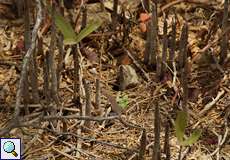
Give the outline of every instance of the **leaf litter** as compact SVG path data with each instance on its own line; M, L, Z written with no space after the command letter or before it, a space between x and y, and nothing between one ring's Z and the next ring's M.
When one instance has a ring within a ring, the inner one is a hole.
M217 140L219 135L225 136L225 123L229 118L229 94L230 90L229 63L225 66L225 75L217 68L212 56L217 56L220 50L217 42L210 47L214 52L210 59L205 57L203 62L200 58L194 59L198 55L202 58L205 53L201 52L204 47L211 42L220 38L220 30L218 30L218 13L203 9L198 8L194 5L189 3L182 3L173 6L177 13L177 43L179 39L179 33L185 20L189 23L189 36L188 45L191 56L191 76L189 79L189 85L194 86L192 93L195 89L197 101L189 103L189 109L191 113L191 117L189 123L190 128L200 128L205 131L198 142L192 146L187 154L187 159L215 159L215 156L210 156L218 146L218 142L212 143L213 138ZM174 94L171 87L166 83L162 85L158 82L147 82L142 79L140 83L132 88L122 91L125 96L125 105L121 112L127 121L134 124L137 124L146 129L148 146L146 148L145 159L151 159L153 142L154 136L153 132L154 128L153 124L154 118L154 103L156 100L161 107L161 114L166 117L169 116L171 120L175 120L176 107L172 101ZM10 114L13 113L17 83L18 83L20 68L24 52L21 46L15 51L23 33L22 26L0 27L0 100L2 121L0 125L2 128L10 118ZM42 132L37 125L13 130L9 135L14 136L23 135L23 141L26 148L30 145L26 153L25 159L37 159L54 157L57 159L68 159L73 158L76 151L74 147L78 140L77 137L69 135L63 141L61 136L56 132L51 132L48 126L44 121ZM93 138L100 141L116 144L131 149L138 149L141 132L134 128L129 128L118 122L118 120L108 120L102 123L94 122L89 132L83 132L83 136ZM118 68L116 55L113 55L108 48L103 54L101 58L101 82L104 88L107 92L107 96L102 96L101 101L102 111L101 116L110 116L112 103L108 99L116 97L119 92L116 88L118 84L117 81ZM86 152L81 153L81 159L87 159L94 156L98 159L127 159L133 156L134 152L129 150L125 150L91 141L82 140L83 146L82 150ZM73 92L73 58L66 57L66 68L62 73L62 77L60 85L60 95L63 101L63 109L68 113L80 113L79 109L74 107L72 100ZM143 30L138 23L138 18L139 7L135 3L133 8L128 5L126 9L137 15L133 20L137 22L132 28L130 36L133 40L130 45L129 48L138 59L143 59L145 44L144 46L145 36ZM83 55L83 71L84 75L93 85L96 73L89 71L93 68L98 71L98 61L94 61L94 51L98 56L98 53L101 36L96 36L87 42L90 54ZM171 129L170 139L171 153L171 159L176 159L179 151L179 144L175 136L174 130ZM203 117L198 116L200 111L215 98L219 90L224 90L225 94L220 97L213 108ZM229 145L226 141L219 153L220 157L224 159L230 158ZM67 120L68 131L76 134L79 122L74 120ZM159 35L162 36L163 32L163 16L159 16ZM114 51L118 52L118 48L113 43L113 38L107 37L108 41L106 44L110 47L115 47ZM169 11L168 15L169 33L170 33L171 24L173 13ZM221 9L223 6L220 1L213 1L215 8ZM44 43L49 44L49 32L44 37ZM34 104L34 115L42 108ZM149 72L149 76L154 80L156 76L154 72ZM95 97L95 88L92 84L92 97ZM42 72L39 72L38 77L42 81ZM111 6L113 2L109 1L104 4ZM131 1L125 1L124 4L128 4L132 5ZM38 58L39 67L41 67L42 61ZM106 20L106 25L110 24L112 20ZM163 128L160 140L163 142ZM63 153L69 153L70 157L65 156ZM162 6L167 5L167 2L162 2ZM3 9L0 13L10 11ZM165 121L164 119L160 122L164 125ZM48 46L43 49L48 51ZM105 28L109 27L101 25Z

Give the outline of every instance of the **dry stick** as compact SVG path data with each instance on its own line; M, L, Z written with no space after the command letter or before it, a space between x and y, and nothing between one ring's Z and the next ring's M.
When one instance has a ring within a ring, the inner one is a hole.
M50 71L49 62L50 64L49 60L50 62L49 58L49 54L46 50L46 53L44 53L43 60L43 71L44 73L43 78L44 82L43 89L45 97L45 104L48 106L50 102L51 97L50 92L50 82L49 75Z
M34 103L38 103L39 101L38 84L37 71L36 56L36 52L37 54L36 50L31 56L31 61L29 69L30 84L32 89L32 93L33 101ZM26 10L25 11L25 41L26 51L29 48L31 41L30 21L30 16L29 11L30 13L31 2L29 0L25 0L27 1L24 1ZM29 92L28 90L27 92Z
M78 31L79 24L78 21L80 19L82 10L83 8L84 2L85 1L81 0L80 8L76 15L77 15L75 20L74 21L75 25L75 29L73 30Z
M85 116L85 106L81 104L83 104L83 100L82 100L81 96L84 96L85 94L84 88L82 82L83 77L82 64L83 59L82 56L79 46L79 44L77 44L76 47L75 59L74 61L78 64L73 65L79 67L74 69L77 71L76 76L77 79L74 80L78 80L74 82L76 83L79 83L79 85L77 84L77 91L79 94L77 98L78 98L78 103L80 103L80 106L81 113L80 114L84 116ZM80 141L78 141L77 144L77 149L79 150L81 149L81 145L82 145ZM77 131L77 134L80 135L81 133L81 129L80 127ZM80 157L80 152L76 152L76 157ZM83 126L85 122L86 121L81 121L80 126ZM76 96L76 93L75 94Z
M84 141L94 142L99 144L108 146L113 147L120 149L124 149L130 151L139 153L138 152L138 150L126 148L126 147L120 145L114 144L107 142L106 142L92 138L84 137L78 135L73 133L68 132L66 133L58 133L54 131L47 128L45 128L45 129L50 131L59 135L71 135L79 139L86 140Z
M82 61L82 57L81 52L79 46L79 44L78 44L74 46L72 51L73 55L74 63L74 102L76 106L76 107L80 108L80 114L82 115L84 114L82 106L82 102L83 104L81 97L85 96L84 95L84 90L82 82L82 76L83 78L82 71L82 65L81 67Z
M0 59L0 65L12 66L16 67L17 70L20 70L18 66L22 65L19 63L13 62L8 60Z
M79 66L80 68L79 63L80 63L78 58L77 45L73 47L72 51L73 55L74 67L74 74L73 79L74 83L73 85L74 95L73 100L77 108L77 104L78 106L80 102L80 94L79 96L80 92L79 94L80 89L80 85L78 84L79 76L80 69ZM81 113L82 113L82 109L80 108Z
M0 137L2 137L9 133L13 128L17 127L17 123L13 122L11 123L9 123L9 125L0 130Z
M160 15L164 12L166 12L164 11L175 5L183 2L188 3L200 4L207 5L211 5L207 3L209 3L209 0L201 0L203 1L199 0L175 0L173 1L169 3L168 3L162 7L161 8L158 13Z
M122 42L123 44L127 44L129 37L130 29L130 27L131 29L130 24L128 20L125 16L125 10L123 4L122 7L122 14L121 12L123 21L122 25L123 27L122 31L123 33Z
M33 102L36 103L40 102L39 101L38 85L38 70L36 60L37 55L36 53L38 52L34 52L34 54L32 54L31 61L31 67L30 80L32 91Z
M68 116L46 116L35 119L31 121L22 123L16 127L30 127L32 126L37 128L46 130L60 135L71 135L83 140L86 140L91 142L95 142L100 144L109 146L121 149L125 149L130 151L138 153L140 151L133 149L132 150L125 147L119 145L106 142L94 139L94 138L81 137L80 135L68 132L67 133L61 132L57 132L57 131L46 128L41 128L39 124L38 126L35 125L43 121L47 121L57 119L55 120L73 119L83 120L90 121L94 121L101 122L107 120L111 120L118 119L123 125L128 127L131 128L135 128L140 130L144 130L144 128L134 124L132 124L123 120L120 116L102 117L91 117L75 115L72 115ZM13 126L12 128L14 128Z
M155 2L152 7L152 15L151 19L152 35L153 36L150 41L150 43L153 43L153 50L150 51L149 60L149 65L152 67L156 66L157 68L158 73L161 69L158 67L162 67L157 62L158 59L159 61L158 48L158 24L157 7L157 2Z
M142 6L143 8L146 12L150 12L150 0L141 0Z
M48 116L40 117L40 121L42 122L43 121L58 119L56 120L73 119L88 121L94 121L101 122L106 120L110 120L117 119L125 126L130 128L134 128L140 130L144 130L144 128L138 125L127 122L122 119L120 115L107 117L96 117L84 116L74 115L71 115L67 116ZM30 123L30 125L34 122L27 122L28 126ZM26 125L26 123L24 124L20 124L22 125Z
M69 159L76 160L78 160L78 158L74 158L74 157L64 152L57 149L53 146L52 149L53 150L59 153L60 154L61 154Z
M59 105L60 103L59 100L57 90L57 81L56 72L55 57L55 53L54 55L56 44L56 27L54 19L54 15L55 9L56 8L55 3L52 3L51 18L52 16L51 33L51 39L50 43L49 60L50 60L49 63L50 74L51 82L51 97L54 101L56 106L60 106ZM57 110L52 108L52 110L50 107L50 111L51 115L53 115L57 114ZM58 128L58 123L57 121L53 121L53 125ZM54 107L56 108L58 107Z
M173 77L172 86L176 94L177 92L178 94L178 88L176 84L177 76L176 64L174 60L172 66L173 64Z
M183 154L182 151L183 147L181 145L181 150L179 151L180 153L180 159L178 157L178 160L183 160L185 159L188 154L189 150L190 150L189 147L185 147L187 148L183 151Z
M221 48L220 57L220 64L224 64L224 61L225 63L227 57L228 43L228 35L226 34L225 33L221 39L221 44L220 48L221 46L220 50ZM225 0L224 5L224 13L222 23L222 29L221 27L222 33L227 29L228 23L227 25L228 21L227 23L228 19L228 5L229 1L228 3L229 0Z
M187 112L187 108L188 92L188 81L187 77L188 73L187 54L188 32L188 27L187 23L185 23L182 29L182 31L180 39L180 43L179 50L180 48L179 64L181 76L181 83L183 90L183 94L182 98L183 98L182 102L182 106L184 111Z
M170 130L169 132L170 128L170 121L167 117L167 119L165 127L165 132L164 147L164 152L166 156L165 160L170 160L170 147L169 140L169 136Z
M57 120L63 120L74 119L88 121L92 121L101 122L106 120L110 120L117 119L120 117L118 116L103 117L99 117L85 116L73 115L69 115L67 116L45 116L40 118L40 121L47 121L56 119Z
M208 112L206 111L209 111L217 102L224 94L225 92L225 90L221 90L223 91L218 92L217 97L216 95L215 99L212 100L214 101L209 102L211 103L206 104L204 108L199 112L199 116L202 116Z
M57 73L56 78L57 76L57 88L59 91L61 76L61 72L63 68L64 56L64 46L63 42L64 38L63 35L60 34L58 37L58 51L59 49L58 60Z
M60 140L60 137L62 136L57 136L59 137L51 137L57 140L56 141L62 142L63 144L68 146L71 148L68 150L64 152L66 153L70 153L74 151L77 151L87 156L93 157L95 160L95 158L100 159L100 157L94 155L85 151L81 150L77 150L75 146L76 145L73 145L65 141ZM60 155L55 156L55 157L57 160L59 156L60 158Z
M94 121L101 122L107 120L113 120L118 119L123 125L128 127L131 128L135 128L141 130L145 130L145 129L137 125L131 124L130 123L125 121L119 116L101 117L90 117L84 116L73 115L69 116L49 116L41 117L40 121L44 121L56 119L74 119L90 121ZM134 149L132 149L132 150L122 146L115 144L94 139L95 138L89 138L80 136L80 135L69 132L63 133L65 132L57 132L57 131L46 128L40 128L55 133L59 135L71 135L77 138L91 142L96 142L96 143L109 146L121 149L125 149L131 151L135 151L133 152L139 153L139 151ZM26 122L26 124L21 124L20 126L22 127L35 126L34 124L38 122L37 120L30 123ZM39 129L39 126L38 127Z
M224 32L220 34L218 38L209 43L203 48L199 51L199 53L203 53L207 51L208 51L208 49L212 47L214 45L218 43L224 35L229 33L230 29L230 27L227 27L226 31L225 29ZM200 56L202 54L197 54L197 56ZM195 56L193 59L196 58Z
M32 33L32 37L31 44L24 57L22 66L22 70L19 83L18 89L16 95L16 101L15 105L14 118L9 125L9 126L1 130L0 131L0 135L2 136L8 133L12 129L18 126L19 120L20 108L21 98L24 91L24 83L27 77L28 73L27 67L28 67L30 60L30 58L33 53L35 49L37 36L37 33L42 21L42 5L40 1L41 0L36 0L37 5L36 6L38 10L37 15L36 22L33 29Z
M151 69L156 67L156 63L157 45L158 34L157 19L157 9L156 4L153 4L152 10L152 14L150 22L147 25L147 37L145 50L144 63L150 67Z
M153 36L151 35L153 34L151 25L151 21L147 23L147 27L146 36L147 34L145 45L144 60L144 64L148 65L149 61L149 55L151 50L153 50L153 43L152 45L151 40Z
M89 83L84 79L83 78L83 83L85 91L86 100L85 107L85 116L91 116L91 91ZM90 128L90 121L86 121L85 123L85 127Z
M225 132L224 135L222 139L220 138L218 146L215 151L213 151L210 155L210 156L214 156L218 151L219 153L219 151L224 144L228 136L229 128L226 124Z
M61 71L63 70L64 56L64 46L63 42L64 38L63 35L59 34L58 39L58 44L57 42L59 52L58 57L58 62L56 75L57 81L57 92L58 94L59 90L61 79ZM62 122L63 126L62 128L63 132L66 132L67 130L67 125L66 121L64 121ZM59 115L62 115L63 113L63 106L61 106L60 110ZM61 96L59 99L61 103ZM58 128L60 124L61 123L58 123ZM58 106L57 107L58 109Z
M155 111L154 128L154 132L155 136L154 141L153 151L152 160L160 160L161 158L160 142L160 113L159 104L156 104Z
M188 114L187 104L188 102L188 68L187 57L187 53L188 35L188 26L187 21L183 26L182 28L180 40L179 51L180 49L179 61L179 65L181 76L181 84L183 89L182 104L183 110ZM178 160L184 159L183 158L187 155L185 154L182 155L182 146L180 146L180 152L179 150ZM188 149L187 147L185 151L187 154Z
M39 133L35 135L29 143L28 142L24 150L23 149L23 153L24 157L25 155L29 150L30 148L31 150L32 144L33 146L35 142L39 137L39 135L42 135L44 131L45 130L39 129L38 132ZM44 128L48 126L48 122L42 124L42 128Z
M182 146L180 145L178 157L178 160L182 160L181 156L182 154Z
M96 81L96 89L95 104L95 108L100 110L101 108L100 109L101 99L101 88L100 79L97 78Z
M117 19L118 15L118 12L117 14L118 10L118 4L119 0L114 0L113 2L113 6L112 19L112 23L113 25L112 26L113 30L116 29L117 25L118 21L117 23L118 17Z
M31 44L31 38L30 21L30 13L29 15L30 11L30 2L29 0L25 0L24 2L25 14L24 18L25 28L24 37L25 51L29 51L28 50ZM30 76L32 72L31 70L31 66L32 64L30 63L27 68L28 71L29 69L29 75L27 75L24 82L23 81L24 85L23 98L26 107L29 102L30 98L29 87L29 76ZM29 109L27 107L25 108L26 114L29 114ZM32 53L31 57L33 56L34 53ZM32 58L30 58L32 59L34 58Z
M86 27L87 23L87 5L84 5L82 9L82 20L81 29L84 29Z
M38 89L38 70L36 61L37 53L40 52L38 47L37 46L36 50L31 56L31 61L30 66L32 66L28 69L30 69L29 77L30 75L30 82L32 90L32 94L33 100L34 103L38 103L40 101ZM28 23L28 29L30 29L30 23L30 18L25 18L25 20L28 19L29 21L29 22L25 22ZM24 2L29 4L26 5L31 6L30 2ZM29 39L31 36L31 34L29 30L28 35L29 33ZM26 16L29 16L29 13L27 13ZM29 7L27 10L29 11ZM30 41L29 45L31 43ZM27 1L29 0L25 0Z
M127 160L134 160L137 156L139 154L135 153L131 155Z
M43 40L41 36L40 38L38 38L37 52L39 52L36 54L41 55L42 59L43 76L43 82L44 80L43 89L43 94L45 97L45 103L47 103L49 98L49 85L48 72L49 72L48 68L48 64L47 59L48 61L47 54L44 54L43 49Z
M187 58L187 45L188 41L187 43L188 37L188 27L187 23L185 23L182 28L181 32L180 41L179 48L180 52L179 59L179 68L183 68L186 62L185 61Z
M52 6L52 11L51 15L52 17L51 34L50 51L50 65L51 81L51 91L52 97L56 104L57 105L59 105L59 100L57 90L57 78L56 73L57 73L56 69L55 60L55 55L54 53L56 45L56 27L54 19L55 5L55 3L53 3Z
M14 117L17 122L18 117L20 113L20 103L23 91L24 86L24 82L26 78L28 73L27 68L29 64L31 55L32 55L35 49L37 36L37 33L42 21L42 5L40 0L36 0L37 5L36 6L38 10L36 20L36 22L33 29L32 34L32 38L30 47L27 52L25 56L24 57L22 66L22 70L20 78L19 85L16 96L16 102L14 116Z
M141 72L144 79L149 82L150 80L150 79L148 75L141 66L132 55L127 49L123 48L128 55L135 65Z
M173 67L174 58L175 54L176 42L176 24L175 15L172 21L172 34L170 44L171 44L170 48L169 61L169 65L172 69Z
M17 10L17 15L18 17L22 17L23 9L23 4L21 0L17 0L16 2Z
M24 19L25 29L24 36L25 50L27 51L29 48L31 44L31 37L30 24L31 20L30 22L30 9L31 5L30 4L30 0L24 0L24 10L25 8L24 15L25 13Z
M133 152L139 153L139 151L135 149L132 149L132 150L125 147L119 145L113 144L106 142L94 139L95 138L89 138L80 136L80 135L69 132L65 133L58 132L47 128L41 128L57 134L60 135L71 135L76 137L77 138L88 141L93 142L95 142L99 144L106 145L117 148L121 149L125 149L131 151L135 151ZM80 117L76 116L73 118L71 117L70 119L74 119L74 118L87 120L100 122L103 121L107 120L118 119L123 125L128 127L131 128L135 128L139 130L145 130L145 129L137 125L133 124L130 123L125 121L119 116L103 117ZM65 116L56 116L56 118L62 118ZM49 120L49 118L45 118L47 120ZM44 118L43 119L40 120L44 120ZM47 115L46 117L48 117ZM67 117L66 115L65 117ZM54 116L53 118L55 118Z
M21 98L23 98L23 102L25 106L25 111L28 116L29 112L28 105L30 100L29 85L29 78L28 80L29 76L29 74L32 72L28 72L27 76L24 81L23 83L24 83L23 93L23 97ZM31 68L27 68L27 70L29 69Z
M165 63L167 63L166 59L167 57L168 40L167 33L167 15L164 14L164 19L163 34L163 41L162 56L162 61L161 65L162 67L160 77L162 77L165 73L166 68Z
M223 75L225 72L221 66L218 62L218 60L216 56L214 54L212 49L210 52L210 54L215 64L215 66Z
M140 149L138 159L140 160L144 160L145 158L144 159L146 147L147 142L146 141L146 130L144 129L141 136L140 145Z
M100 83L101 76L102 60L102 55L105 51L104 50L104 33L102 36L101 48L100 49L99 64L99 78L96 78L96 89L95 104L96 104L95 107L100 113L99 113L101 116L101 105L100 107L101 103L101 81Z
M55 143L57 142L55 141L51 141L49 144L40 148L31 150L30 152L24 153L22 158L25 159L29 156L32 155L34 154L32 153L39 153L39 151L44 151L44 150L49 148ZM46 129L41 127L38 129L42 129L43 131Z

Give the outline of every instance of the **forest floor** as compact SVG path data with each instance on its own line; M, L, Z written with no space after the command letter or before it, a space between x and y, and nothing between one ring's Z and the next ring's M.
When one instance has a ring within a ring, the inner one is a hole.
M182 94L179 73L176 77L174 68L168 69L161 80L157 80L156 71L149 70L143 63L145 48L146 34L140 26L141 2L122 1L132 16L129 37L122 48L119 43L122 43L123 34L120 34L121 27L114 33L110 31L111 25L110 13L107 9L102 15L95 6L101 4L98 2L87 4L89 21L94 16L98 16L106 22L95 32L83 40L81 71L82 76L89 84L91 92L91 102L92 107L91 114L96 117L116 117L116 104L120 105L123 122L116 118L104 121L90 121L90 127L85 127L78 119L58 119L56 129L52 128L51 121L39 122L13 129L4 137L17 137L22 139L23 156L25 160L60 159L82 159L131 160L137 157L143 131L136 126L146 129L146 143L145 160L151 159L154 145L154 112L157 104L160 108L161 148L162 152L161 157L165 160L164 146L166 125L170 120L169 137L171 159L178 159L178 154L180 150L180 146L175 134L175 130L172 124L176 120L177 111L181 109L181 100ZM195 129L201 129L202 135L196 143L190 146L182 147L182 158L189 160L230 160L229 118L230 114L230 63L229 59L224 65L219 65L215 58L219 56L220 50L221 28L224 4L220 1L213 0L213 2L205 1L201 3L190 2L171 5L171 1L165 1L159 4L159 9L168 10L167 18L169 35L170 35L174 13L176 13L176 45L179 45L179 41L183 24L186 20L189 28L188 35L188 62L189 66L188 85L188 105L189 120L186 130L187 136ZM20 77L23 55L25 54L23 40L24 24L5 23L0 25L0 128L4 129L13 117L17 88ZM58 93L61 101L60 106L55 105L55 101L51 101L48 107L44 107L43 74L43 56L38 54L36 60L38 69L39 93L39 103L34 103L31 93L27 102L28 108L22 105L21 118L30 121L40 115L45 113L49 115L49 107L57 106L59 115L67 116L80 114L80 110L73 101L74 95L74 58L71 51L71 46L67 45L64 49L64 66L61 72L60 83ZM121 65L133 67L137 74L132 75L138 82L134 85L121 91L119 87L120 83L117 79ZM49 49L50 37L50 31L46 29L46 22L40 28L40 35L43 39L43 47L44 53ZM162 44L164 15L159 12L158 18L159 52L161 52ZM101 102L99 110L95 104L96 88L96 79L100 80L102 90L107 91L101 95ZM137 59L136 63L141 65L137 67L127 54L127 50ZM72 9L67 12L67 18L78 12ZM140 66L149 77L150 81L146 81L140 68ZM58 67L58 46L55 50L56 64ZM113 4L106 1L105 7L110 8ZM61 133L66 127L68 132ZM180 48L176 47L176 55ZM201 52L206 48L207 52ZM211 107L204 112L207 107Z

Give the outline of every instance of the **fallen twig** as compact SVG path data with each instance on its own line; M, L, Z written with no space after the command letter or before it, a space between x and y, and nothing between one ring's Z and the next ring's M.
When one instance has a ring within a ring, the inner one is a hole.
M217 102L225 92L223 89L222 91L220 91L217 95L215 99L213 99L213 101L205 105L205 107L199 112L199 116L203 116L206 112L207 114L207 111L211 109Z
M61 154L69 159L76 160L78 159L76 158L75 158L72 156L64 152L59 150L54 147L52 147L52 151L53 150L59 153L60 154Z
M212 8L212 7L209 0L173 0L175 1L170 1L172 2L168 3L162 7L161 8L158 13L160 15L171 7L177 4L182 3L188 3L199 4L209 6Z
M75 137L89 142L93 142L103 145L114 147L119 149L123 149L138 153L139 151L135 149L130 149L126 147L116 144L115 144L108 142L103 141L95 139L96 138L83 137L78 135L74 133L68 132L59 132L46 128L44 128L44 129L54 133L58 135L70 135Z
M228 126L227 125L225 131L223 138L221 140L221 135L220 137L217 133L218 137L218 141L219 140L218 146L215 151L214 151L209 155L212 156L213 156L218 153L220 149L225 142L227 138L229 130Z
M99 117L83 116L76 115L62 116L54 116L50 115L52 116L46 116L41 118L41 121L57 120L70 119L75 119L79 120L92 121L103 122L101 121L116 119L120 117L118 116L103 117Z
M18 116L20 112L20 107L19 107L21 102L20 102L22 95L24 86L24 82L26 78L28 72L27 67L29 64L31 55L32 55L34 51L36 46L36 42L38 30L41 24L42 20L42 5L40 0L36 0L37 4L36 7L37 5L38 10L37 15L36 22L33 29L32 34L31 46L29 48L27 52L24 57L22 66L22 70L20 78L19 85L16 96L16 102L14 116L15 119L19 117Z
M38 10L37 15L36 22L33 29L32 34L31 46L29 48L24 57L22 65L22 69L20 78L19 85L16 95L16 101L14 115L13 114L14 119L11 119L13 120L9 122L9 126L5 128L0 130L0 136L2 136L8 133L19 124L18 120L20 112L20 107L21 99L25 83L24 85L24 83L27 76L28 72L27 68L30 62L30 58L34 51L36 46L36 42L38 30L41 24L42 20L42 5L40 0L36 0L36 6Z

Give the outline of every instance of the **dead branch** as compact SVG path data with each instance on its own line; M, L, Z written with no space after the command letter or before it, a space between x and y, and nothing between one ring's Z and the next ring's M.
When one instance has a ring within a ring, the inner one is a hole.
M188 25L189 24L185 23L182 29L181 34L179 48L180 51L179 64L181 76L181 83L183 90L182 102L182 106L184 111L187 111L188 92L188 68L187 57L187 53L188 35Z
M84 137L78 135L70 132L64 133L59 132L61 133L59 133L54 131L47 128L43 128L59 135L71 135L75 137L86 141L93 142L103 145L108 145L106 146L114 147L119 149L123 149L134 152L138 153L138 150L134 149L130 149L126 147L120 145L114 144L107 142L106 142L92 138Z
M140 144L140 149L138 159L140 160L144 160L145 158L144 159L145 154L147 141L146 138L147 138L146 135L146 130L143 130L141 137Z
M91 116L91 91L89 83L84 79L83 78L83 83L85 91L86 100L84 101L86 101L85 104L85 116ZM88 128L90 128L90 123L88 120L86 123L85 121L85 126Z
M74 115L70 115L68 116L47 116L41 117L41 121L46 121L53 120L57 119L55 120L74 119L81 120L90 121L94 121L101 122L106 120L110 120L119 118L119 116L104 117L100 117L84 116Z
M155 117L154 122L154 136L155 134L154 142L153 151L152 160L160 160L161 158L160 140L160 111L159 104L156 104L155 109L155 114L153 115L155 115L154 119Z
M163 45L162 52L161 65L161 69L159 77L160 79L163 75L164 76L166 69L165 63L167 63L167 53L168 49L167 51L168 45L168 40L167 31L168 33L167 26L168 26L167 21L167 15L164 14L164 19L163 34Z
M36 5L38 10L37 15L36 22L33 29L32 33L32 37L31 44L27 52L24 57L22 66L22 70L20 78L19 85L16 96L16 103L14 115L14 118L17 119L20 113L20 107L21 99L23 91L24 86L24 82L27 76L28 72L27 68L29 64L31 55L33 54L36 46L36 42L38 30L41 24L42 20L42 5L40 0L36 0Z
M175 55L176 41L176 24L175 15L172 22L172 34L170 42L170 46L169 57L169 65L172 69L173 66L173 63L175 59L174 57Z
M224 64L225 63L227 59L228 43L228 35L226 34L225 33L221 39L221 43L220 48L221 46L220 59L220 64ZM228 23L227 25L228 21L228 11L229 3L228 5L229 1L228 3L229 0L225 0L224 3L224 13L222 23L222 33L227 29Z
M51 148L55 151L64 156L68 158L68 159L77 160L77 158L75 158L72 156L62 151L61 151L53 146Z
M157 12L157 8L156 4L153 4L152 9L152 14L150 22L147 25L147 37L145 49L144 62L147 65L151 68L155 68L156 67L157 55L156 57L157 53L158 33L158 29Z
M167 10L173 6L177 4L181 3L185 2L183 3L188 3L199 4L208 6L212 8L211 5L210 1L208 0L175 0L171 2L166 4L167 5L162 6L158 13L160 15Z
M166 123L165 128L165 132L164 147L164 152L166 156L166 160L170 160L170 146L169 142L170 130L170 121L168 117Z
M229 129L227 125L226 124L225 132L222 139L222 136L218 135L218 137L221 137L219 138L219 142L218 146L215 151L214 151L209 155L211 156L215 155L215 153L216 155L218 151L219 153L219 151L223 145L226 141L229 131Z
M199 116L202 116L207 113L207 111L211 109L217 102L221 97L223 94L224 96L225 91L223 90L219 92L218 93L215 99L212 100L214 101L209 102L211 103L206 104L204 108L199 112Z

